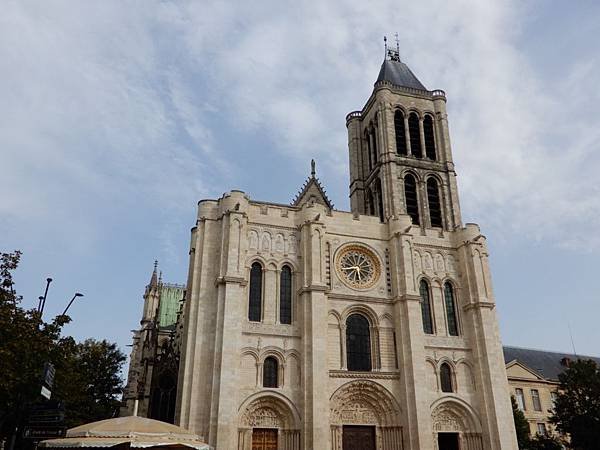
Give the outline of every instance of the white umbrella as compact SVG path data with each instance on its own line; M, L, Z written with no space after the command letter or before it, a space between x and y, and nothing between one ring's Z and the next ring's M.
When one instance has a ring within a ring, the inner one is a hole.
M190 448L201 450L212 450L210 446L202 442L202 438L181 427L160 421L134 416L129 416L95 422L79 426L68 430L65 438L46 440L39 443L40 447L51 448L91 448L112 447L125 444L130 448L150 448L157 447Z

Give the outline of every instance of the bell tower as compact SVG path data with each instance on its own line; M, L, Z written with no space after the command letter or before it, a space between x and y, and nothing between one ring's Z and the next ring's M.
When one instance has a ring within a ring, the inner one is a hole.
M352 213L379 216L382 223L401 214L410 215L414 226L421 227L423 231L428 228L450 231L462 226L456 180L449 136L446 108L446 96L443 90L428 90L400 58L398 44L395 49L388 48L386 41L385 57L371 95L362 110L351 112L346 119L348 134L350 164L350 193Z

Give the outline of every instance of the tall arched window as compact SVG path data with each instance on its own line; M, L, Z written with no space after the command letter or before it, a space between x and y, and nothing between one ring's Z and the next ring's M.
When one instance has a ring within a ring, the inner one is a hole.
M416 181L413 175L407 174L404 179L404 184L407 214L411 217L413 225L420 225L419 214L418 201L417 190L417 186Z
M432 160L436 160L436 154L435 143L433 122L433 118L429 115L425 115L423 122L423 126L425 145L426 157Z
M351 314L346 321L346 337L347 367L349 371L371 371L371 348L369 322L362 314Z
M367 131L369 130L365 131L365 138L368 162L369 172L372 170L373 166L372 158L371 143L371 139L369 131Z
M456 312L456 307L453 289L452 285L447 281L444 286L444 293L446 312L448 327L448 331L450 336L459 336L458 328L458 324Z
M248 319L251 321L261 322L262 306L262 267L260 263L256 262L252 264L250 274L249 299Z
M406 134L405 129L404 116L401 110L396 110L394 117L395 132L396 144L396 150L398 154L403 156L407 155Z
M417 114L413 112L409 116L408 122L409 134L409 138L411 147L411 151L412 155L419 158L423 158L420 136L420 129L419 118Z
M289 266L284 265L281 271L280 280L280 323L285 324L291 324L292 320L292 272Z
M452 371L450 367L447 363L443 363L440 367L440 383L442 392L449 393L455 391L453 390L452 375Z
M442 215L440 198L438 184L436 178L430 177L427 181L427 193L431 226L434 227L443 227L442 219Z
M374 167L377 163L378 161L378 150L377 133L377 129L378 128L375 127L371 128L372 145L373 157L373 163Z
M278 388L278 360L274 357L268 357L264 360L263 367L263 387L274 388Z
M421 304L423 325L424 333L429 334L433 334L433 321L431 308L430 293L429 286L426 280L421 280L420 285L420 290Z
M381 186L381 180L378 178L376 182L375 188L377 201L377 210L379 217L382 222L384 221L383 197Z
M177 391L176 374L167 372L165 372L160 374L155 385L153 387L150 405L149 417L151 418L169 423L174 423L175 411L175 406Z

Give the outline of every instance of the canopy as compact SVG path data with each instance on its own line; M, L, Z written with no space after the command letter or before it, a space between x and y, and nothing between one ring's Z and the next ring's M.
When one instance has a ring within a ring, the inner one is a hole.
M181 427L155 420L134 416L130 416L104 420L83 425L68 430L65 438L47 440L40 443L40 447L51 448L91 448L112 447L125 444L132 448L151 448L156 447L191 448L199 450L211 450L210 446L202 442L200 437Z

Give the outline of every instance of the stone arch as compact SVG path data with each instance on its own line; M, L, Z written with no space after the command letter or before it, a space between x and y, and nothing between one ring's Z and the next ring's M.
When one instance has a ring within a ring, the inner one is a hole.
M443 397L432 404L431 410L432 424L432 430L437 449L438 433L458 433L458 437L460 444L460 448L466 448L476 450L483 450L481 426L481 422L478 416L472 407L467 403L455 397Z
M360 304L352 305L345 309L341 315L340 322L341 324L345 324L349 316L355 313L363 314L368 320L371 327L379 327L379 320L377 315L373 309L368 306Z
M344 425L359 425L374 426L376 431L376 449L381 450L391 450L400 448L402 442L401 409L397 401L389 391L379 384L368 380L358 380L344 384L334 392L330 399L331 449L342 449L343 433Z
M301 422L299 413L291 401L281 393L270 391L266 393L262 392L250 396L241 404L238 410L238 450L251 450L253 428L274 428L278 430L278 449L287 450L300 450L300 436Z
M359 380L344 384L334 392L330 399L330 423L339 425L346 424L389 426L400 425L401 408L390 392L384 387L377 383L367 380Z

